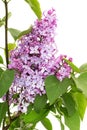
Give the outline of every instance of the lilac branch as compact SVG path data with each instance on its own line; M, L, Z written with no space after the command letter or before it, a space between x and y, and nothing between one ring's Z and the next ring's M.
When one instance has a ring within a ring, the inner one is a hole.
M5 24L5 47L6 59L6 65L8 69L9 58L8 57L8 32L7 34L8 26L8 4L7 0L4 1L5 7L5 17L6 15Z
M6 0L2 1L4 2L5 8L5 17L6 15L5 22L5 47L6 61L6 67L8 68L9 61L8 52L8 1ZM10 123L11 121L11 119L9 107L9 90L6 94L6 101L8 105L8 111L7 109L9 120ZM4 130L4 125L3 128Z

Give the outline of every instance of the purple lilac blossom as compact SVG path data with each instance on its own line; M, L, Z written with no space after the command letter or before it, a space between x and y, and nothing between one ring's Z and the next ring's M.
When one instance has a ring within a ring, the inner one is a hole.
M55 36L55 31L57 27L57 21L55 11L56 10L52 9L47 12L43 13L43 16L41 20L36 20L32 28L32 30L29 34L22 36L22 37L18 42L18 47L11 51L10 54L10 63L8 66L9 69L15 69L16 71L16 73L14 81L11 86L9 90L9 102L10 104L13 103L17 105L18 107L18 111L25 112L27 111L27 107L30 103L34 103L35 98L37 94L41 95L46 93L45 88L44 80L47 76L51 75L55 75L61 82L65 77L69 77L71 72L71 70L70 66L62 59L67 56L61 55L56 58L55 54L57 53L57 50L54 38ZM18 98L14 98L14 95L18 96L16 97Z

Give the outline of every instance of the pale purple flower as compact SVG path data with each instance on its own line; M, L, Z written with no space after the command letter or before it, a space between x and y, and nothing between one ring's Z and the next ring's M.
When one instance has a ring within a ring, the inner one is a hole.
M30 54L39 54L39 47L37 46L33 46L35 47L30 47Z

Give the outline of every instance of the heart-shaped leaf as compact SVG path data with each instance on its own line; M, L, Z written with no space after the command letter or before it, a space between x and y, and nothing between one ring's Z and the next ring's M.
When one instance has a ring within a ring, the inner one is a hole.
M66 77L63 81L59 81L54 75L52 75L48 76L45 80L45 85L47 96L51 105L52 104L58 99L59 95L60 96L66 92L67 92L67 89L68 87L71 83L72 82L71 79L67 78Z

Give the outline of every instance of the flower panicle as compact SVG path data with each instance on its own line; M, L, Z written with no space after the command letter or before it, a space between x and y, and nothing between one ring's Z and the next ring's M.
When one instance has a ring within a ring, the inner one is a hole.
M16 71L16 73L14 81L12 85L9 90L9 96L10 104L13 103L17 105L18 109L18 111L25 112L27 111L27 106L31 103L33 103L37 94L42 95L42 94L46 94L44 81L46 77L50 75L55 75L61 82L65 77L69 77L71 72L71 70L70 66L66 63L64 62L63 57L66 57L63 55L57 57L57 59L55 55L57 51L57 50L54 37L55 37L55 31L57 26L57 22L55 10L53 9L43 13L43 16L41 20L36 20L33 25L32 30L30 33L23 36L22 37L18 42L18 47L11 51L10 56L10 64L8 65L9 69L15 69ZM14 95L18 95L17 98L13 96Z

